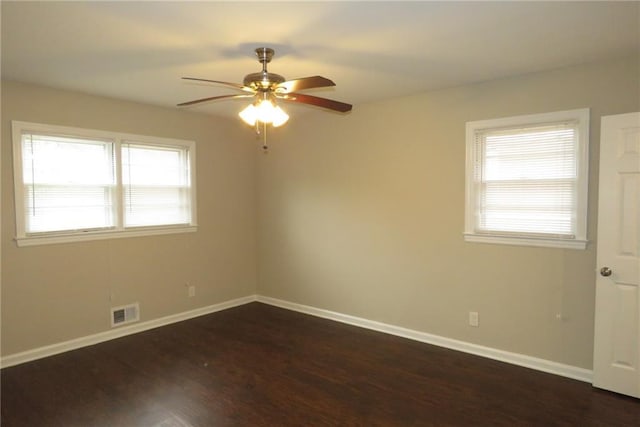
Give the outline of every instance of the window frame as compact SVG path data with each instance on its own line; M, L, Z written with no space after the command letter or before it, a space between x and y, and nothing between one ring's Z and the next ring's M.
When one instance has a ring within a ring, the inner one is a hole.
M14 197L16 232L15 241L19 247L47 244L51 244L158 235L194 232L197 230L196 175L196 145L194 141L149 136L73 127L28 122L13 120L12 125ZM86 229L27 233L25 221L24 188L22 148L22 137L23 133L39 133L60 136L93 139L108 140L113 143L113 151L115 182L113 214L115 218L115 227L107 229ZM129 227L124 227L124 191L122 179L122 166L121 145L133 141L144 145L176 147L187 149L188 159L190 190L191 220L188 224L179 224Z
M589 138L590 112L589 108L570 110L466 122L465 206L465 219L464 240L468 242L486 243L527 246L561 248L585 250L588 244L587 233L588 218ZM475 141L477 133L495 130L502 130L512 128L524 128L555 124L568 121L577 121L578 134L576 155L577 167L576 195L577 199L575 212L576 218L576 235L571 239L523 232L505 233L486 231L477 231L476 226L476 219L478 194L476 190L475 167L477 155Z

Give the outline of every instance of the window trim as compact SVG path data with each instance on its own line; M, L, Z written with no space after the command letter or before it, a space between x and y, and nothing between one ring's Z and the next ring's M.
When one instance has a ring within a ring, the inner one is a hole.
M494 119L466 122L465 204L465 221L464 240L468 242L488 243L527 246L578 249L586 249L588 243L587 236L588 214L589 146L589 135L590 113L589 108L578 109L538 114L525 115ZM574 239L556 238L549 236L532 235L525 233L502 233L480 232L475 229L476 201L477 194L474 177L475 149L475 136L478 131L497 130L502 128L523 127L531 127L555 123L564 121L578 121L578 144L576 156L577 164L577 181L576 234Z
M196 145L194 141L140 135L82 128L35 123L13 120L12 125L14 197L16 232L15 241L19 247L47 244L51 244L146 236L194 232L197 230L196 177ZM114 228L95 230L86 230L56 231L27 234L25 227L25 205L20 201L24 200L24 188L22 162L22 135L26 132L37 132L72 137L81 137L93 139L106 139L113 142L116 180L114 215L116 215L116 223ZM190 184L191 222L187 224L133 227L124 227L124 212L121 155L121 145L127 141L158 146L185 147L188 151Z

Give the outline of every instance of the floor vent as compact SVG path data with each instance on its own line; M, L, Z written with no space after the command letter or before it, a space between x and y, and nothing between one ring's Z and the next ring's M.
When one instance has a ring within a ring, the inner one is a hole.
M115 307L111 309L111 326L113 327L128 323L135 322L139 320L139 304L137 303L127 305L125 306Z

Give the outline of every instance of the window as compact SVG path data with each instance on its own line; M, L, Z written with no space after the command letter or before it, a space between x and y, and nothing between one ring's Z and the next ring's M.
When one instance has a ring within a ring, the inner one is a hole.
M586 248L588 161L588 147L589 109L575 110L481 121L468 122L466 128L467 165L466 170L466 202L465 241L520 245L543 246L582 249Z
M12 125L13 139L17 240L18 246L120 237L195 231L195 143L187 141L140 136L14 121Z
M148 226L174 224L189 224L191 220L191 191L188 156L190 152L184 147L160 146L130 142L122 143L122 178L124 193L124 219L125 227Z

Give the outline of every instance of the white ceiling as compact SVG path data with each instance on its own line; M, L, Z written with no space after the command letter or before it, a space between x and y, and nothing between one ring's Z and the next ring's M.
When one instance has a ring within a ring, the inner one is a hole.
M171 107L180 102L234 92L228 88L185 82L179 77L186 76L241 83L243 75L261 70L252 49L263 45L277 50L269 71L293 78L315 75L327 76L338 84L336 88L311 90L307 93L357 104L437 89L640 53L640 2L241 2L1 2L2 21L1 70L4 78ZM214 102L188 108L193 111L215 114L238 113L247 100Z

